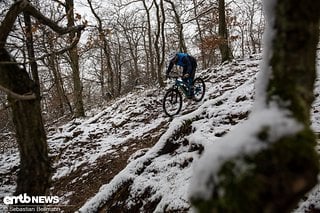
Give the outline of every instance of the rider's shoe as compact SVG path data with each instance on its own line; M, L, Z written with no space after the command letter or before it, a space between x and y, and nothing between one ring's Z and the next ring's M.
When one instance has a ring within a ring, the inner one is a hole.
M186 95L187 99L194 99L194 95L187 95L187 97Z
M187 98L189 99L193 99L194 97L194 92L192 90L191 92L187 94Z

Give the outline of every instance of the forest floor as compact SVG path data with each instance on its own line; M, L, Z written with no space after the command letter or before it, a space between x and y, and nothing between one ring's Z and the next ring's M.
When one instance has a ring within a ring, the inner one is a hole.
M68 204L63 206L62 209L66 212L74 212L80 208L89 198L94 196L102 185L109 183L112 178L122 170L128 163L129 158L138 150L142 151L141 153L154 145L159 139L161 132L165 131L168 125L168 122L163 122L153 130L142 136L142 139L129 139L123 143L114 145L112 148L114 151L101 156L95 161L94 165L82 165L68 175L53 181L50 193L61 197L65 196L69 192L76 192L69 195L68 198ZM93 135L93 137L99 138L99 135Z

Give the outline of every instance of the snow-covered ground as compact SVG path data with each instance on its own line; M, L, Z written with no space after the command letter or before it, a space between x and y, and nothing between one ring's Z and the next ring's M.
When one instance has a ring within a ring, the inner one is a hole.
M205 79L207 88L204 100L200 104L185 100L181 114L171 119L165 116L162 109L162 98L165 90L153 89L139 89L106 105L104 109L100 109L89 112L87 118L74 120L62 126L52 127L48 133L48 142L50 150L50 155L54 161L53 187L49 191L60 198L60 205L78 205L80 212L94 212L98 209L108 209L113 212L118 212L125 209L137 212L192 211L188 199L190 182L195 164L198 160L203 150L211 144L220 142L221 137L246 119L252 108L256 77L259 68L260 56L256 55L249 59L243 60L236 60L230 63L199 72L198 75ZM6 211L6 207L3 203L3 197L13 193L15 185L15 175L19 161L19 156L17 150L13 148L7 150L0 157L0 212ZM97 175L91 171L105 165L108 170L108 164L114 164L115 160L122 158L125 154L130 156L114 177L107 180L103 180L104 173L99 179L101 187L94 190L88 197L84 196L80 206L71 197L83 192L75 186L86 179L85 185L98 181L93 179ZM302 202L297 212L304 212L309 205L317 205L320 209L320 189L319 184L306 201ZM320 132L320 98L318 94L312 112L312 126L316 132ZM64 189L56 184L67 179L74 187ZM316 94L320 86L320 82L316 81ZM118 202L111 202L117 197Z

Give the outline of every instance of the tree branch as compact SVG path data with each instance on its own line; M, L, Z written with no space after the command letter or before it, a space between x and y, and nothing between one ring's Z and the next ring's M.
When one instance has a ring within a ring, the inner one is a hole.
M55 54L56 55L62 54L68 51L76 46L80 39L81 34L78 30L76 34L76 35L73 39L70 45L67 47L60 50L45 54L40 57L35 59L36 60L43 60L44 58Z
M0 65L13 64L23 65L26 64L41 60L52 55L57 55L62 54L66 52L75 47L80 39L81 33L79 32L77 32L75 37L73 39L70 45L69 46L64 48L60 50L54 51L50 53L48 53L36 58L33 60L28 61L23 63L19 63L15 61L0 61Z
M86 26L82 25L71 27L61 27L58 25L53 21L46 17L34 7L26 0L22 0L15 2L10 8L5 18L1 24L0 27L0 48L3 48L6 42L8 36L17 17L21 12L26 12L28 13L35 18L41 23L49 27L54 31L59 34L62 35L67 33L76 31L79 32L85 28L85 27Z
M34 93L21 95L14 92L0 85L0 90L1 90L7 94L9 96L15 99L20 100L34 100L36 99L36 95Z
M203 16L212 11L212 10L217 8L217 6L213 5L215 6L210 7L206 10L202 12L195 17L189 19L182 23L185 24L189 23L191 22L202 17Z

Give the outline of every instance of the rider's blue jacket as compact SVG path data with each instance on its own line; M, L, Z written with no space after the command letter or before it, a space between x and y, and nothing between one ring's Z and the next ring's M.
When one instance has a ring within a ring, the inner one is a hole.
M175 57L174 58L170 60L169 65L166 72L167 76L170 73L174 65L177 65L183 67L183 75L188 74L193 77L194 76L197 65L196 60L195 58L186 53L177 53Z

